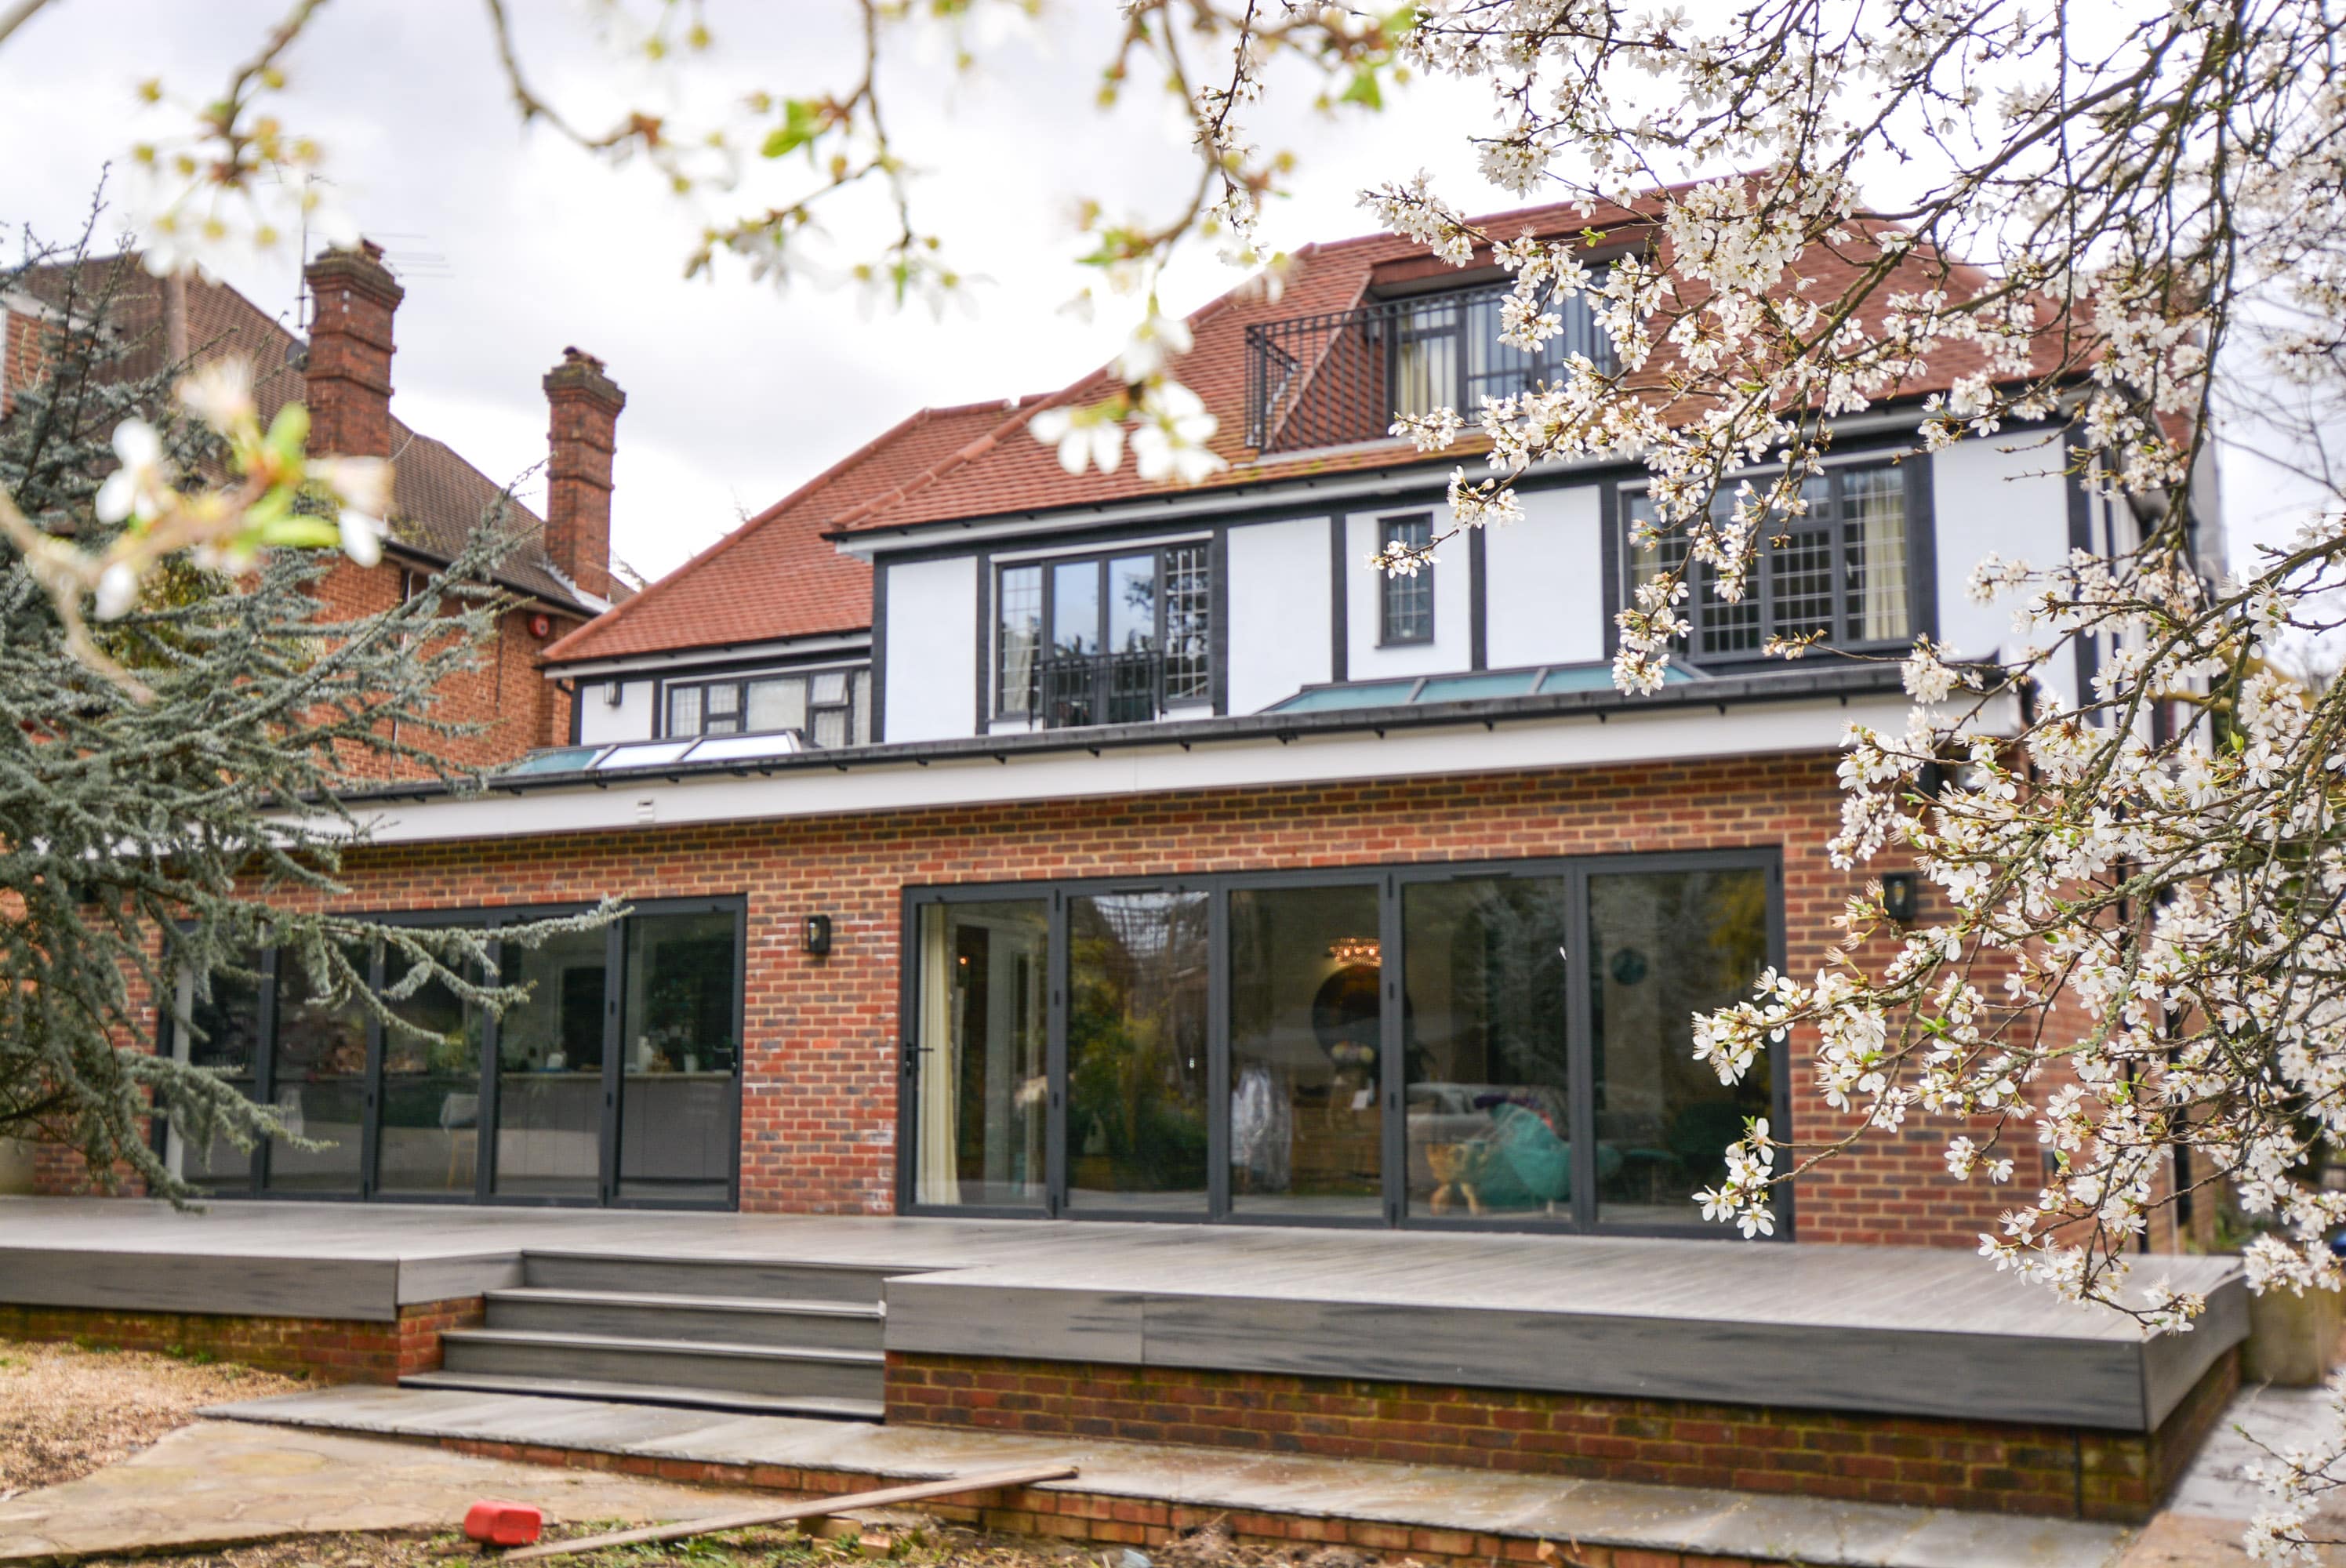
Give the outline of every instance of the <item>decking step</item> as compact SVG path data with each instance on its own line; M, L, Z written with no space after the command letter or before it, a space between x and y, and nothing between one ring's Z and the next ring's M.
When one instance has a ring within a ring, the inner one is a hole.
M882 1299L883 1281L903 1268L731 1257L654 1257L590 1251L528 1250L523 1253L524 1283L526 1287L753 1298L791 1300L831 1300L871 1304Z
M796 1299L525 1286L486 1292L487 1325L490 1329L695 1342L757 1344L775 1347L879 1350L882 1343L883 1312L879 1304L821 1299Z
M483 1328L451 1329L442 1335L444 1368L446 1371L619 1382L640 1381L667 1385L791 1397L879 1399L884 1390L884 1355L878 1349L726 1341L699 1341L664 1338Z
M880 1421L884 1414L884 1404L877 1400L813 1396L772 1395L649 1383L443 1370L403 1376L400 1380L403 1387L519 1395L861 1421Z

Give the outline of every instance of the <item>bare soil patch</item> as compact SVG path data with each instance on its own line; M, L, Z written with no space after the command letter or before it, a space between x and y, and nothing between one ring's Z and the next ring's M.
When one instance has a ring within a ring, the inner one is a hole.
M299 1380L209 1359L62 1343L37 1343L0 1339L0 1497L80 1478L137 1452L189 1421L205 1406L284 1392L306 1386Z

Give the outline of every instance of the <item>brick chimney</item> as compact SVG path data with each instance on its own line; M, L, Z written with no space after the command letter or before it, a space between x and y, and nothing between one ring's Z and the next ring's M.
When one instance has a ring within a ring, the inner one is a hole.
M609 560L610 510L617 420L626 404L625 393L606 375L603 361L573 347L565 349L563 361L543 378L550 411L548 489L544 544L552 564L585 593L607 598L610 589Z
M363 239L356 249L329 248L309 263L304 271L312 300L306 372L306 399L311 420L309 448L312 453L388 458L393 453L390 409L393 315L404 291L382 261L382 248Z

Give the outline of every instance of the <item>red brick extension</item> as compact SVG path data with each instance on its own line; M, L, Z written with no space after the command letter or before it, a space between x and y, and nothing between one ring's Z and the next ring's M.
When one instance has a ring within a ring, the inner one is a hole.
M905 886L1100 875L1126 876L1762 846L1782 850L1790 966L1811 974L1823 963L1834 918L1863 879L1832 870L1822 848L1839 823L1832 755L1795 756L1004 805L419 845L349 855L345 908L380 911L746 893L749 911L741 1205L746 1210L886 1214L894 1208L901 898ZM1794 1233L1804 1241L1974 1247L2010 1195L1949 1178L1941 1157L1948 1124L1917 1113L1897 1135L1876 1135L1800 1184ZM1816 1137L1841 1125L1813 1093L1805 1042L1796 1041L1789 1123L1795 1136ZM801 952L797 921L812 911L834 917L834 949L827 958ZM61 1154L44 1165L44 1190L70 1190L83 1180Z
M253 1317L0 1305L0 1338L30 1341L71 1340L116 1348L178 1353L195 1352L289 1375L315 1377L327 1381L393 1384L403 1375L437 1369L441 1363L440 1334L446 1329L481 1324L484 1314L482 1297L415 1303L402 1307L397 1323L332 1319Z
M2239 1385L2237 1353L2220 1358L2155 1434L2129 1434L2063 1427L1107 1364L891 1353L885 1376L888 1422L1198 1446L2059 1517L2137 1521L2153 1512Z

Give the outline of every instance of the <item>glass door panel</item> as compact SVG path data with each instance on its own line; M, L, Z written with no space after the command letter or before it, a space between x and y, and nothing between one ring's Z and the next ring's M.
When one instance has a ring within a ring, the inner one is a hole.
M741 994L735 914L720 912L631 916L626 922L617 1160L613 1196L622 1199L710 1203L729 1201L735 1160L735 1092L740 1058L738 1029Z
M1092 1214L1128 1211L1205 1213L1208 1197L1209 894L1201 891L1169 891L1076 896L1067 901L1066 1139L1069 1207Z
M1569 885L1565 878L1520 877L1405 884L1402 890L1406 1193L1412 1213L1440 1217L1568 1217L1572 1214L1571 1126L1566 996Z
M1746 1119L1770 1114L1772 1077L1769 1063L1758 1063L1739 1086L1728 1087L1692 1056L1691 1017L1743 1001L1770 957L1770 881L1765 869L1752 868L1593 874L1588 879L1592 964L1589 972L1598 1213L1604 1222L1646 1226L1701 1223L1693 1193L1723 1178L1725 1146L1741 1135Z
M1046 1190L1048 906L1038 900L926 905L919 916L919 997L913 1077L913 1200L920 1204L1041 1208Z
M1230 1196L1233 1211L1247 1217L1373 1218L1382 1214L1381 1007L1380 899L1372 885L1232 891L1229 896Z
M470 1196L477 1186L484 1014L472 1008L442 981L434 978L407 997L385 996L386 1008L407 1027L383 1025L374 1191L385 1197ZM384 992L394 992L412 973L405 955L385 951Z
M178 1054L191 1065L215 1071L229 1087L250 1099L256 1094L256 1067L261 1030L261 982L258 973L260 959L246 959L255 972L243 977L215 970L209 976L209 996L199 996L194 972L181 971L174 1018L188 1020L189 1029L174 1023L174 1034L180 1042ZM208 1192L233 1192L250 1187L256 1151L240 1149L223 1136L199 1145L173 1131L178 1173L192 1186Z
M302 1149L283 1139L274 1140L269 1151L265 1188L271 1193L321 1194L353 1196L361 1195L369 1062L369 1017L364 1003L353 995L333 1003L320 998L331 978L311 975L296 953L280 953L275 1013L277 1021L271 1074L274 1107L288 1133L325 1146ZM370 972L367 954L354 952L350 959L362 977Z
M492 1185L497 1196L595 1200L600 1194L607 946L607 932L594 930L559 935L531 950L508 941L500 956L505 984L530 986L529 999L508 1008L499 1022L496 1134Z
M1153 651L1157 642L1157 557L1152 555L1114 559L1107 564L1109 597L1107 606L1107 651L1119 654Z

